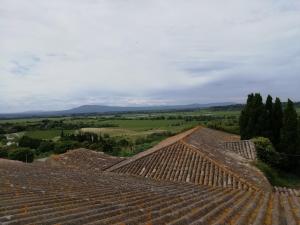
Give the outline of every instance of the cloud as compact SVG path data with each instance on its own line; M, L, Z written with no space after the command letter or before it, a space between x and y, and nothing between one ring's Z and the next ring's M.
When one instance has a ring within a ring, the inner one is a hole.
M2 0L0 7L0 112L32 110L62 109L83 104L109 104L113 105L152 104L181 104L197 102L243 101L248 92L255 91L277 95L283 98L289 97L299 100L300 68L300 3L296 0L255 0L251 1L231 0L225 2L197 0L186 1L180 0L153 1L121 0L112 1L106 0L55 0L49 1L29 0L25 2L21 0Z

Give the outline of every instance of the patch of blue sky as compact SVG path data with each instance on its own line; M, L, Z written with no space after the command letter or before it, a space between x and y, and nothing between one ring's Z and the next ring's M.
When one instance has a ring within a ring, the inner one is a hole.
M15 75L26 75L30 74L30 73L34 67L36 67L39 62L40 64L41 59L40 57L34 56L28 56L26 57L22 57L18 59L11 60L11 63L12 65L10 69L10 72Z

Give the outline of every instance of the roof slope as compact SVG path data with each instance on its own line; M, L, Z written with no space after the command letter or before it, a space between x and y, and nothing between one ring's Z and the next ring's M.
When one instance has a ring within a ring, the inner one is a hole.
M223 147L227 150L233 151L234 152L238 154L247 159L252 160L256 160L256 151L255 146L253 142L249 140L244 140L244 141L226 142L223 143Z
M250 191L228 188L220 188L204 186L198 186L185 183L176 183L142 178L104 172L96 173L87 173L83 170L74 170L67 167L57 167L40 164L27 164L3 163L0 159L0 224L44 224L91 224L186 224L264 224L268 225L275 224L300 224L300 199L291 194L275 192L275 194L262 192Z
M146 156L160 150L165 147L169 146L181 140L185 137L191 134L199 128L194 128L189 130L171 137L164 140L155 146L147 150L133 156L122 162L112 166L110 169L109 167L107 171L112 171L124 165L128 164Z
M209 158L198 150L189 146L181 141L175 143L139 159L113 170L113 172L135 175L152 178L158 180L167 180L181 182L188 182L201 185L206 185L220 187L228 187L244 189L255 189L255 187L246 181L237 176L237 175Z
M205 154L211 159L222 165L226 168L229 169L235 173L241 178L246 180L260 189L270 189L271 186L265 177L256 167L252 166L250 161L238 154L231 150L224 148L224 143L229 142L237 141L236 138L237 136L230 137L230 134L202 127L184 138L184 142L185 142L201 151Z
M236 141L238 136L216 131L202 127L198 127L168 140L163 143L147 151L141 153L131 158L113 166L107 170L119 173L135 175L161 180L167 180L181 182L188 182L200 185L206 185L218 187L228 187L242 189L252 189L257 190L262 189L266 189L270 190L271 186L261 172L249 164L249 161L232 151L227 151L224 147L224 141Z
M116 157L109 155L106 154L102 152L98 152L82 148L79 149L71 150L66 153L59 155L55 155L51 157L47 160L47 163L51 164L64 166L75 169L93 170L97 171L101 171L111 166L124 160L125 158Z

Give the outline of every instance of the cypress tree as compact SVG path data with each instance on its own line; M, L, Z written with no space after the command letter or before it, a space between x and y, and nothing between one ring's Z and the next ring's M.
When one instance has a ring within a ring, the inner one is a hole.
M240 131L241 138L242 140L251 138L250 137L248 131L248 125L250 117L251 109L254 97L254 95L253 93L248 95L246 106L244 107L242 111L239 119Z
M257 94L251 94L249 99L249 103L247 100L247 125L245 129L245 138L248 139L249 139L255 136L255 132L256 116L256 104L258 100L258 98Z
M265 112L266 116L264 124L265 124L265 129L263 133L263 135L271 140L272 138L272 121L273 105L273 98L269 95L268 95L265 106Z
M298 154L299 155L297 141L298 143L298 118L297 113L295 109L294 104L289 98L288 102L283 115L283 124L281 133L280 152L283 153L284 158L283 163L283 167L289 170L292 170L297 169L297 165L299 160L299 157L294 156Z
M272 124L272 135L271 140L275 147L278 148L278 145L280 141L281 132L283 116L282 104L279 98L276 98L273 109L272 114L271 122Z
M258 93L257 92L254 96L252 106L248 128L250 138L260 136L262 136L265 129L265 118L266 120L265 105L264 107L262 96Z
M254 95L252 92L249 96L248 94L247 105L250 106L251 105L254 99Z
M257 136L261 136L264 134L265 130L266 110L263 101L262 97L259 93L253 94L248 95L247 103L243 110L242 110L240 118L240 129L241 139L249 139Z

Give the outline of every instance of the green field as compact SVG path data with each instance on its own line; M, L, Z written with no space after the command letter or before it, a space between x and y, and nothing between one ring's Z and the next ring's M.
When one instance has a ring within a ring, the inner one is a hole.
M58 120L62 118L66 119L71 117L49 117L47 118L23 118L17 119L19 118L15 119L0 119L0 124L6 123L23 124L30 124L39 122L46 119L49 120Z
M108 134L113 137L123 137L127 138L131 140L136 140L137 138L144 137L150 134L157 133L168 132L177 133L196 126L200 123L196 121L172 120L152 120L130 119L118 119L102 120L92 119L88 118L87 121L93 121L94 125L89 127L83 127L80 131L96 133L97 134ZM106 124L110 124L116 127L100 127ZM75 123L75 120L71 121Z
M93 131L94 133L107 134L114 136L126 136L133 137L144 136L156 132L162 132L167 131L175 133L179 132L183 130L196 126L200 123L196 121L173 120L154 120L126 119L114 119L106 120L89 117L85 119L80 118L78 119L64 119L64 124L78 124L82 123L83 126L81 128L72 130L63 129L65 134L74 133L77 129L78 131L84 128L88 128L91 130L85 129L84 132ZM37 129L35 130L30 130L25 132L25 135L32 138L43 139L52 139L60 135L62 129L53 129L45 130ZM104 127L108 124L112 125L114 127ZM39 121L35 120L34 122L32 121L31 123L38 123ZM26 121L22 121L22 123L26 123Z
M121 131L121 136L125 128L129 133L133 131L138 132L164 131L168 131L176 133L195 126L199 124L205 124L210 121L230 120L234 119L236 123L240 112L238 111L232 111L210 110L206 109L204 110L199 110L183 112L165 112L137 114L127 114L103 116L67 117L45 118L12 119L0 120L0 126L7 127L18 127L18 131L11 133L16 133L22 131L26 131L26 135L35 138L50 139L60 135L61 129L66 130L77 130L83 128L116 128L115 131L109 132L116 134L116 131ZM47 119L47 126L43 126L43 125ZM49 123L57 123L49 127ZM202 118L196 118L198 117L204 117Z
M237 125L238 121L239 111L225 110L209 110L200 110L181 112L134 113L110 115L84 116L67 117L45 118L34 118L6 120L0 120L0 128L3 134L11 134L11 142L18 144L23 135L32 139L45 141L50 140L54 142L53 151L63 149L60 153L63 153L63 150L81 147L93 149L99 151L106 151L110 154L121 156L130 156L150 148L164 139L168 137L192 128L198 125L202 125L231 132L238 132ZM105 141L94 143L86 137L93 133L99 136L104 137ZM62 129L64 132L64 137L60 138ZM32 147L35 141L31 141ZM82 135L81 140L77 139ZM45 153L38 153L43 156ZM7 143L3 140L3 144Z
M204 109L191 111L177 112L176 111L170 112L129 113L125 114L92 116L60 117L42 118L12 119L0 120L0 125L6 127L8 123L11 126L23 126L23 129L11 133L25 132L25 135L33 138L44 139L52 139L60 135L62 128L66 134L73 133L73 132L82 128L107 128L101 130L101 133L106 133L113 136L124 136L135 139L140 136L144 136L151 133L165 131L177 133L200 124L213 128L222 130L234 133L238 133L238 120L240 113L240 109L223 109L212 108L208 109ZM41 128L40 125L46 120L51 121L48 123L58 123L50 128ZM297 111L300 115L300 108L297 108ZM59 122L64 125L60 127Z
M53 139L60 136L61 134L61 130L35 130L33 131L29 131L25 132L25 135L31 137L31 138L42 139L49 139L47 140ZM70 134L74 132L74 130L64 130L65 135L66 134Z

